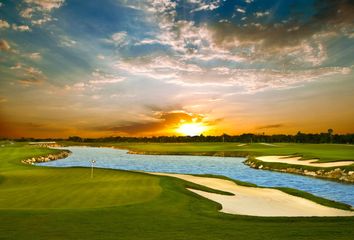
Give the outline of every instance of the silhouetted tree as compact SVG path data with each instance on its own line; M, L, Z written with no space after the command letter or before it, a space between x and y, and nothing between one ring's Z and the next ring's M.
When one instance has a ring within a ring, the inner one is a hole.
M333 141L333 129L329 128L331 129L328 129L328 133L329 141L331 144Z

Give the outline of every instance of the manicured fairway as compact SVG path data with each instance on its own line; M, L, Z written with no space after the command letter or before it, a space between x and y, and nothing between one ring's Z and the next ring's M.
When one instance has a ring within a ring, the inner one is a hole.
M266 218L239 216L223 214L218 212L219 205L185 190L186 183L177 179L153 176L147 174L113 170L95 169L94 179L90 179L90 169L80 168L57 169L24 165L20 163L21 159L56 151L26 146L22 144L8 144L0 149L0 239L182 239L318 239L351 239L354 233L354 218Z
M83 145L102 146L114 146L128 149L139 152L155 154L195 154L202 153L209 155L218 154L220 155L225 154L225 156L230 155L239 155L243 156L252 155L256 156L271 155L298 155L306 159L318 158L320 162L324 162L350 160L354 160L354 145L336 144L306 144L284 143L265 144L259 143L248 144L234 143L153 143L82 143ZM67 145L78 145L81 143L67 142L63 143Z

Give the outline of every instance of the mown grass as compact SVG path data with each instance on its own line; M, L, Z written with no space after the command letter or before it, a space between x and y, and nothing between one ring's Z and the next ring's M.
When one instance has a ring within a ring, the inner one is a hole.
M19 163L22 159L46 154L55 150L30 147L20 144L13 144L0 148L0 239L159 239L288 239L351 239L354 233L354 217L330 218L268 218L231 215L218 212L220 205L199 196L185 189L186 182L178 179L132 172L102 169L95 169L94 179L91 179L89 169L81 168L50 168L25 165Z

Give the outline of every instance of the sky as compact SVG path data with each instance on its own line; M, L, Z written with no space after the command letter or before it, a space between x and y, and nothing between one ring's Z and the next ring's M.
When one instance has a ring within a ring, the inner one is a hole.
M76 135L84 137L182 135L181 126L188 124L200 126L204 135L255 133L274 134L278 133L295 134L299 132L326 132L331 127L335 133L354 133L354 2L349 0L150 0L143 1L135 0L0 0L0 137L66 137Z

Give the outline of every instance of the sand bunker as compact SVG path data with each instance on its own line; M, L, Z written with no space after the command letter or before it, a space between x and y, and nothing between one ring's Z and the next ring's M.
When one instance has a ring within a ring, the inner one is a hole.
M354 212L336 209L324 206L303 198L298 197L287 194L279 190L266 188L257 188L240 186L229 180L215 178L201 177L181 174L151 173L156 175L169 176L178 178L201 185L211 188L232 193L235 195L234 196L230 196L206 192L189 188L189 190L204 197L219 203L222 205L221 212L244 215L261 216L285 216L289 217L302 216L354 216Z
M279 147L277 145L266 143L258 143L266 146Z
M297 165L301 165L317 167L335 167L346 166L350 165L354 163L354 161L340 161L336 162L320 163L317 162L317 159L303 160L299 160L302 158L300 157L280 156L262 156L260 157L256 157L257 160L260 160L266 162L275 162L291 164Z

